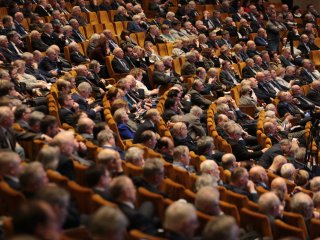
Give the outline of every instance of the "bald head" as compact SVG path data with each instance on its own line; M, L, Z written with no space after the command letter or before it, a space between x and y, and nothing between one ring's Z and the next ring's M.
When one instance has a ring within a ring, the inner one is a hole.
M287 186L285 180L281 177L276 177L271 183L271 191L275 193L279 198L283 202L288 193Z
M268 192L261 195L258 201L259 211L271 217L278 217L280 214L281 207L281 203L277 195L273 192Z
M268 184L268 176L264 168L260 166L255 166L251 168L249 172L249 177L253 182L257 184L261 183Z

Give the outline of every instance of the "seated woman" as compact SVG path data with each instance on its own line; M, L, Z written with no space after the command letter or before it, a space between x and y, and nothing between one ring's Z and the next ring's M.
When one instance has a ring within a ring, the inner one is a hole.
M121 109L116 110L114 114L114 119L117 124L118 130L120 135L122 139L133 139L134 137L135 132L128 126L129 117L125 109L123 108L119 108Z

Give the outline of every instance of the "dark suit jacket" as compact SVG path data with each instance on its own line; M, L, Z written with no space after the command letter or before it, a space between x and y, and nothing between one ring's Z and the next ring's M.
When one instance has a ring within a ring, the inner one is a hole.
M73 29L72 32L72 38L76 40L75 41L78 43L82 43L81 42L85 41L86 38L77 30Z
M79 64L87 61L85 56L81 53L76 51L74 51L70 53L70 59L73 64L77 65Z
M152 77L154 84L158 85L162 85L164 86L171 82L171 77L167 75L163 72L162 72L155 70L153 73Z
M309 99L305 96L301 95L300 96L294 95L293 94L293 98L295 98L300 102L297 105L299 108L305 111L309 110L313 110L315 108L315 104ZM320 98L320 93L319 95L319 100ZM318 104L320 104L319 101Z
M260 57L260 52L259 52L256 50L247 50L247 52L246 52L249 57L251 58L256 55L259 55Z
M252 159L256 159L262 155L262 151L259 151L249 152L245 145L239 143L239 142L229 138L227 140L229 144L230 144L232 149L232 153L236 156L237 156L237 161L244 161Z
M57 171L58 172L64 176L68 177L70 181L75 179L74 165L72 160L67 157L67 156L62 153L61 152L59 160L60 159L58 166Z
M122 59L126 65L128 67L126 68L124 67L119 60L115 57L114 57L111 63L112 63L112 67L115 73L127 73L131 70L130 69L129 65L125 59Z
M3 179L11 188L17 191L20 191L21 189L20 183L16 181L15 181L12 179L6 176L4 176Z
M60 119L62 123L66 123L70 125L71 126L75 127L76 125L76 116L75 112L71 109L71 110L65 108L61 108L60 107L59 112Z
M52 33L51 35L45 34L47 33L42 33L41 36L42 41L49 46L53 45L54 44L58 45L61 48L63 48L65 44L63 40L58 37L56 33Z
M163 120L166 122L168 122L171 118L173 116L178 115L176 112L170 109L165 109L162 115Z
M31 41L31 43L33 50L38 50L42 52L45 52L49 46L40 39L40 40L35 41Z
M316 81L316 78L312 73L308 72L307 71L305 68L302 68L300 73L300 77L306 81L308 83L312 83L315 79Z
M257 202L259 198L259 195L256 193L253 194L243 190L243 189L238 188L232 185L225 185L225 187L229 190L239 194L247 196L249 199L250 200L254 202Z
M294 115L301 114L304 112L300 109L294 104L287 102L279 102L277 106L279 116L282 117L287 113L289 112L290 114L294 116Z
M235 84L232 79L229 75L225 70L222 70L220 73L219 80L220 78L220 82L221 82L229 88L233 87ZM240 80L236 78L238 77L235 76L235 79L238 80Z
M48 72L55 69L58 69L58 73L59 72L59 68L57 62L55 61L51 61L47 58L49 57L44 57L40 63L39 66L39 70L41 74L46 76L49 77L53 77L52 73ZM59 75L61 73L60 71Z
M206 109L210 106L212 102L211 101L207 99L197 91L194 89L190 89L192 90L188 93L191 95L191 101L192 105L196 105L204 109Z
M148 33L145 38L145 41L149 41L153 43L154 45L160 43L164 43L164 42L160 37L156 37L154 38Z
M300 42L298 46L298 48L301 52L302 56L306 57L304 58L309 58L309 56L311 49L309 45L307 43L308 48L309 46L309 51L307 48L305 44Z
M271 165L275 156L279 155L283 155L283 153L281 149L281 145L279 144L275 144L270 148L263 154L258 162L258 164L265 168L266 169L268 169Z
M43 6L37 5L35 9L35 13L39 14L40 17L50 16L50 12L42 7Z
M115 14L114 17L114 22L121 21L132 21L132 19L125 16L121 14Z
M169 196L163 192L161 191L155 186L146 181L143 177L137 177L133 178L133 180L134 184L137 188L142 187L148 190L153 193L155 193L161 195L166 198L170 197Z
M320 92L313 89L310 89L310 90L307 95L307 98L316 105L319 106L320 106Z
M247 66L243 68L242 71L242 77L244 78L248 78L255 77L256 74L251 67Z
M264 38L259 36L256 36L254 39L255 44L258 46L266 46L266 47L268 46L268 42L267 39Z
M12 43L13 42L9 42L8 47L8 49L12 52L17 55L19 55L18 49L19 50L22 52L26 51L25 50L20 48L21 47L16 46L16 47L18 50L15 49Z
M81 110L87 113L89 118L92 118L90 119L95 120L96 116L96 112L93 110L91 108L85 99L83 98L79 95L75 93L73 95L72 93L72 98L75 99L73 100L79 104L80 111Z
M140 26L136 23L134 21L130 21L132 22L129 22L127 26L127 30L130 32L144 32L145 30L144 28Z
M23 37L28 34L28 32L22 25L17 22L15 22L15 29L17 32L18 33Z
M198 152L197 151L197 145L191 137L190 135L187 135L187 137L182 139L183 138L178 138L175 136L173 136L174 144L176 146L178 146L183 145L188 147L190 151Z
M11 51L10 49L6 48L0 47L0 51L9 63L19 59L21 59L21 57L17 54Z
M292 63L281 55L280 54L279 58L281 62L284 67L291 66L295 65Z
M151 234L156 232L156 228L155 227L152 223L152 219L150 219L145 216L136 209L133 209L124 203L116 202L118 204L119 208L126 216L129 221L129 223L128 230L135 229L137 229L143 232Z
M5 134L2 128L0 126L0 149L11 149L9 150L15 151L16 141L13 131L11 129L7 129L7 134L10 144L9 146L6 139L7 139Z
M154 131L152 132L157 132L157 128L154 126L153 125L151 121L149 120L144 121L142 124L140 124L135 134L133 141L133 143L141 143L141 135L144 131L149 130Z

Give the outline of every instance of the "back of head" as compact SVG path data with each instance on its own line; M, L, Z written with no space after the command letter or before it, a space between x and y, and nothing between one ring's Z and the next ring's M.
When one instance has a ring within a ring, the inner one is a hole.
M104 206L99 209L92 217L89 224L89 228L90 232L93 237L93 239L97 239L120 240L124 239L126 231L126 227L128 226L128 221L124 214L118 209L107 206Z
M320 176L316 176L318 177L314 177L310 182L310 190L314 192L316 192L320 191Z
M280 201L276 194L273 192L267 192L263 194L262 194L259 199L258 201L259 211L269 216L277 217L279 215L280 211Z
M310 196L304 193L301 192L296 194L291 198L290 203L290 205L291 211L297 213L301 214L304 218L305 221L309 220L312 218L313 214L313 202Z
M276 177L271 183L271 191L275 193L279 198L282 202L284 200L288 192L286 183L285 179L281 177Z
M229 240L238 240L239 238L239 230L234 218L230 216L224 215L212 219L210 222L208 222L203 232L202 237L203 240L214 240L218 239Z
M203 187L197 192L195 200L195 207L200 211L210 215L217 216L220 214L219 202L219 198L220 196L219 192L216 188L212 187Z
M43 201L28 201L19 206L17 211L13 218L13 226L15 234L19 235L22 234L26 234L34 236L40 239L47 239L58 240L60 237L58 225L57 220L53 211L49 204Z
M187 235L187 232L191 229L187 229L189 222L193 220L196 221L197 219L196 215L196 211L193 205L192 204L178 201L177 201L173 203L166 209L165 216L164 224L163 225L165 229L170 230L181 235ZM191 238L193 237L191 236L186 236Z

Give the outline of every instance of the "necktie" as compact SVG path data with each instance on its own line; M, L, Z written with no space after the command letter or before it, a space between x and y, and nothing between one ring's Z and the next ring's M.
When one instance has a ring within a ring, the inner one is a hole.
M76 31L76 32L78 36L81 40L81 41L85 41L84 37L82 35L79 31Z
M227 71L227 72L235 85L238 83L237 81L231 72Z
M308 54L310 51L310 50L309 46L305 43L305 47L306 47Z
M129 69L126 64L122 59L119 59L119 60L121 64L125 69L125 70L129 70Z
M5 130L4 133L6 139L7 145L8 143L8 148L12 150L13 150L13 146L11 144L11 137L7 130Z
M85 6L82 8L82 11L87 13L90 12Z

